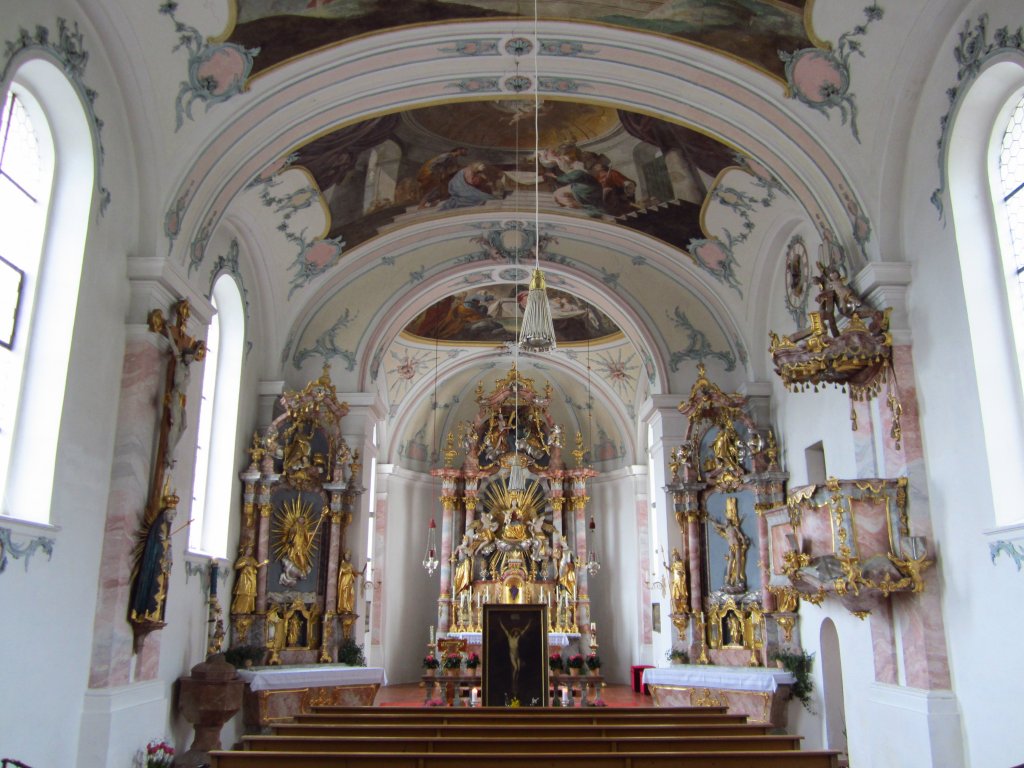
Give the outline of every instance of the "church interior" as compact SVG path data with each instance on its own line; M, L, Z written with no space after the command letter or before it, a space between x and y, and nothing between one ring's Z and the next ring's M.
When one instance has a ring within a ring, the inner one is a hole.
M601 706L601 689L647 682L654 708L726 706L858 767L1020 766L1024 750L1012 724L1021 686L1024 453L1024 26L1018 0L548 0L12 0L2 12L0 159L0 491L0 600L7 616L0 681L0 756L32 766L137 766L148 742L163 739L181 755L193 744L193 689L225 652L245 682L245 704L224 715L223 745L316 703L369 705L385 686L422 685L424 703L469 706ZM457 668L461 684L434 684L435 666Z

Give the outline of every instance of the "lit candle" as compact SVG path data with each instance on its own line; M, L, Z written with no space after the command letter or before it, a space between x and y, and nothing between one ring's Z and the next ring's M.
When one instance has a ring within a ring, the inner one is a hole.
M471 691L471 706L476 707L478 703L479 693L479 689L474 687Z
M567 686L562 686L561 690L562 692L562 699L563 705L568 705L569 697L569 692Z
M596 623L592 622L591 621L590 628L591 633L595 633L596 631Z

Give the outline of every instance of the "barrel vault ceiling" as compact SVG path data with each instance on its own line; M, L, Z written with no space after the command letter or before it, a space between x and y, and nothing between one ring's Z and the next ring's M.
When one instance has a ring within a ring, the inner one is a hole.
M858 147L847 41L866 39L878 19L830 0L654 0L613 3L577 0L538 3L503 0L181 0L157 5L126 2L114 26L123 43L152 50L150 69L137 74L148 96L136 106L163 215L158 233L141 229L185 276L202 284L227 267L239 275L252 308L250 336L260 347L261 377L299 387L328 363L340 392L376 395L388 422L384 460L423 470L422 451L472 414L477 384L489 386L515 362L541 386L550 382L565 431L581 431L606 469L644 460L636 423L651 396L687 394L700 362L725 389L768 379L767 330L790 330L803 320L815 256L832 242L847 269L872 256L871 227L855 182L835 160L837 149ZM542 355L518 353L511 343L538 245L560 334L558 351ZM429 171L446 154L464 182L459 196ZM831 39L818 38L823 18Z

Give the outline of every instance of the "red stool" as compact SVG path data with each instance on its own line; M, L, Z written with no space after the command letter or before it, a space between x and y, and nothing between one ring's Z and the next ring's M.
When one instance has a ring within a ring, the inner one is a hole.
M636 693L640 693L644 669L653 668L653 665L633 665L631 668L631 672L632 690ZM643 694L650 695L649 689L647 685L643 685Z

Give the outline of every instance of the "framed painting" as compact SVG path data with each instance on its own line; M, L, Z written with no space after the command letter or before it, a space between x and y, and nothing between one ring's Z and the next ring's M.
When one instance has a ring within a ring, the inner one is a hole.
M546 604L485 604L483 618L483 670L482 681L484 706L548 706L547 625Z

